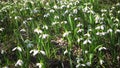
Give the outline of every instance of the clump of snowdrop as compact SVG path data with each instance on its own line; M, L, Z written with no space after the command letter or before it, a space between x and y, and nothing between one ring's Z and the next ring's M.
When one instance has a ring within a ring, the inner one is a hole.
M23 64L23 61L20 59L16 62L15 67L20 66L24 65Z
M19 50L17 51L22 52L22 48L19 46L16 47L12 49L12 51Z
M107 34L107 32L97 32L96 35L101 36L103 36Z

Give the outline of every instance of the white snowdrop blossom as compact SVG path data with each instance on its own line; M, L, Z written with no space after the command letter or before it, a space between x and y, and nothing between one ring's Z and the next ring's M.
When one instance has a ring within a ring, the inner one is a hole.
M78 26L76 27L80 27L84 25L80 23L76 25Z
M42 55L46 55L45 51L41 50L40 51L40 52Z
M80 29L76 32L79 33L83 31L83 29Z
M78 44L82 39L83 41L83 38L78 38L77 40Z
M43 34L38 37L40 38L45 39L50 36L47 34Z
M85 67L87 65L83 64L81 64L79 65Z
M63 38L64 37L68 36L71 32L72 31L67 31L63 34Z
M94 29L99 30L104 30L104 25L100 25L102 26L98 26Z
M52 24L53 26L59 23L60 22L52 22Z
M4 54L6 51L5 50L1 50L1 54Z
M100 59L99 61L101 65L104 63L104 60Z
M88 39L87 39L83 42L84 46L86 44L90 44L92 42Z
M107 32L97 32L96 35L101 36L103 36L107 34Z
M84 36L90 37L90 34L88 33L87 32Z
M19 16L15 16L15 20L19 19L21 17Z
M45 24L42 28L47 30L48 28L47 24L46 26Z
M26 30L24 28L19 31L21 32L26 32Z
M0 28L0 31L3 31L4 29L5 28Z
M18 46L14 48L13 47L12 51L18 50L18 51L22 52L22 48Z
M116 33L120 33L120 29L118 29L114 32Z
M73 11L73 14L77 14L78 12L77 8L76 10L75 8Z
M59 16L54 16L54 19L59 19Z
M27 48L30 48L34 46L32 43L28 43L27 46Z
M112 29L108 29L107 32L108 33L110 33L114 31Z
M22 66L23 65L23 61L20 59L16 62L15 66Z
M40 68L42 68L42 63L36 63L36 67L37 66Z
M86 65L89 66L92 64L89 62L87 62Z
M64 52L64 55L68 53L68 52L67 48Z
M67 24L67 21L62 21L61 24Z
M106 47L100 47L98 50L98 51L105 50L106 50Z
M46 17L50 16L50 14L48 13L43 16Z
M1 67L4 68L10 68L7 66L3 66L5 67Z
M56 11L52 9L48 12L53 13Z
M87 52L89 51L85 50L85 54L89 53Z
M34 32L38 34L41 34L42 32L43 31L37 28L33 30L35 31Z
M34 18L29 17L29 18L26 19L30 21Z
M29 52L34 54L31 55L36 56L39 52L39 50L34 49Z
M77 63L76 68L79 68L80 66L80 64L78 64Z

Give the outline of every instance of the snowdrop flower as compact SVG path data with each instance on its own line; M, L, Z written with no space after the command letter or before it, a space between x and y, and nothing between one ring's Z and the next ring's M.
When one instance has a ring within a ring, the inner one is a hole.
M107 34L107 32L97 32L96 35L103 36Z
M99 61L101 65L104 63L104 60L100 59L100 61Z
M28 18L26 19L30 21L34 18L29 17L31 18Z
M100 30L104 30L104 25L100 25L102 26L98 26L94 29Z
M79 33L83 31L83 29L80 29L76 32Z
M26 30L24 28L19 31L21 32L26 32Z
M100 47L98 50L98 51L105 50L106 50L106 47Z
M89 51L85 50L85 54L89 53L87 52Z
M1 67L4 68L10 68L7 66L3 66L5 67Z
M22 66L23 65L23 61L20 59L16 62L15 66Z
M68 36L71 32L72 31L67 31L63 34L63 38L64 37Z
M1 50L1 54L4 54L6 51L5 50Z
M47 30L48 28L47 24L46 26L45 24L42 28Z
M79 65L85 67L87 65L83 64L81 64Z
M37 28L33 30L35 31L34 32L39 34L43 33L41 32L43 31Z
M87 62L86 65L89 66L92 64L89 62Z
M120 10L116 12L118 13L119 14L120 14Z
M89 43L90 45L91 41L88 39L86 39L83 43L84 45Z
M107 10L105 9L101 9L101 12L107 12Z
M40 68L42 68L42 63L36 63L36 67L37 66Z
M84 36L90 37L90 34L88 33L87 32Z
M118 29L114 32L116 33L120 33L120 29Z
M18 51L22 52L22 51L21 47L18 46L14 48L13 47L12 51L18 50Z
M23 24L26 24L27 22L27 20L23 21Z
M77 14L78 12L77 8L76 10L75 8L73 11L73 14Z
M78 26L76 27L80 27L84 25L80 23L76 25Z
M120 3L117 3L116 6L120 6Z
M76 68L79 68L80 66L80 64L78 64L77 63Z
M83 41L83 38L78 38L77 40L78 44L82 39Z
M47 34L43 34L38 37L40 38L45 39L50 36Z
M67 48L64 52L64 55L68 53L68 52Z
M21 17L19 16L15 16L15 20L19 19Z
M29 43L27 44L27 48L30 48L34 46L33 44Z
M56 5L53 6L54 9L58 9L59 7Z
M39 50L34 49L29 52L34 54L32 55L35 56L39 53Z
M62 21L61 24L67 24L67 21Z
M52 24L53 26L59 23L60 22L52 22Z
M54 16L54 19L59 19L59 16Z
M46 55L45 51L41 50L40 52L42 55Z
M43 16L46 17L50 16L50 14L48 13Z
M113 30L112 29L108 29L107 32L108 33L113 32Z
M52 9L48 12L53 13L56 11Z
M3 31L4 29L5 28L0 28L0 31Z

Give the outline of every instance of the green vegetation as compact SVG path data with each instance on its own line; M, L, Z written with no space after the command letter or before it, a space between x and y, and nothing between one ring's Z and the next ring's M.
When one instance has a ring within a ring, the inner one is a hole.
M0 3L0 68L38 68L36 67L43 68L119 68L120 64L120 5L119 0L116 0L116 2L112 3L113 1L111 0L110 2L107 0L105 2L98 0L58 0L54 1L46 0L45 1L41 0L21 0L19 1L10 1L6 2L2 1Z

